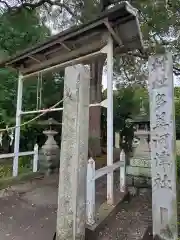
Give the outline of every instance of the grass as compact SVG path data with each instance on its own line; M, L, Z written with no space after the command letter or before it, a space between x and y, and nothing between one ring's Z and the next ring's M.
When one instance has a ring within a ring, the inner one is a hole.
M19 162L18 175L17 177L12 177L12 166L13 160L11 159L3 159L3 164L0 165L0 189L3 189L9 186L15 185L15 184L23 182L34 178L35 177L40 175L40 173L39 172L35 173L32 172L32 156L24 156L19 158Z
M0 179L8 178L12 176L12 172L13 166L12 168L13 163L13 159L3 159L2 162L2 164L0 164ZM29 173L27 172L32 172L32 164L31 162L32 156L24 156L19 158L19 165L18 169L19 171L18 173L19 175Z

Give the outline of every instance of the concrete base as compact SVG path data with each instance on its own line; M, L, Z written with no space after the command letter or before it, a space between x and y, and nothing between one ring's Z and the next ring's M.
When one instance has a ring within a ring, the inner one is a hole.
M150 168L140 167L136 166L136 167L131 166L127 166L126 169L126 174L129 175L138 176L150 178L151 176L151 170Z
M130 159L130 165L126 167L126 172L127 176L126 183L127 181L127 186L142 187L150 187L151 185L151 164L150 159L149 159L145 157L140 157L138 158L134 158Z
M126 173L127 175L126 180L127 186L144 187L151 187L151 169L149 168L137 167L127 166L126 169Z

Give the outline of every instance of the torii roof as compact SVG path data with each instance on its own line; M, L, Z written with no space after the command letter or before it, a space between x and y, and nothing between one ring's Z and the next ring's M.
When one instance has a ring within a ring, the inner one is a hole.
M100 50L107 44L107 33L111 32L114 42L115 52L124 53L135 50L143 50L143 46L141 33L137 16L137 10L132 7L128 2L122 2L99 15L96 19L85 24L67 29L54 36L50 37L47 41L24 51L14 56L0 62L0 67L4 67L6 66L14 68L22 72L22 74L28 74L39 71L66 61L81 57Z

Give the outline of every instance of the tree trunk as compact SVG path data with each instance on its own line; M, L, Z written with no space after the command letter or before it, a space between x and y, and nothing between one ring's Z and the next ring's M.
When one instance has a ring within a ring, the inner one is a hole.
M101 154L101 107L99 106L92 106L94 107L90 107L89 118L89 148L94 156L100 156ZM91 65L91 72L90 91L90 103L99 103L101 102L102 88L102 78L103 68L105 60L105 57L96 59Z

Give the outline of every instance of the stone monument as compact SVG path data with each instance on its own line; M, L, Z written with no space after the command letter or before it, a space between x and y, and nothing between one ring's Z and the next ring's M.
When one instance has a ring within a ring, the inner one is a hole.
M151 132L151 150L152 172L152 196L153 236L157 235L160 239L169 240L178 240L177 219L177 196L176 183L177 179L176 164L176 146L175 123L174 100L173 66L172 53L167 53L163 55L150 56L149 61L149 72L150 108Z
M44 125L48 125L50 129L43 131L43 134L45 134L47 138L46 142L44 144L40 150L39 153L39 161L40 169L41 171L45 171L48 175L54 172L54 170L59 168L60 156L60 149L56 142L54 138L54 136L58 134L58 132L54 130L52 130L52 126L59 125L61 124L52 118L47 119L49 120L42 121L38 124Z
M151 169L150 142L150 124L149 117L146 111L145 110L143 100L144 99L140 98L140 113L134 118L135 132L134 134L135 136L133 143L133 153L131 157L129 162L130 162L129 166L126 167L126 171L128 176L127 179L127 184L133 185L136 186L144 186L151 185Z

